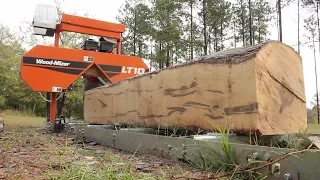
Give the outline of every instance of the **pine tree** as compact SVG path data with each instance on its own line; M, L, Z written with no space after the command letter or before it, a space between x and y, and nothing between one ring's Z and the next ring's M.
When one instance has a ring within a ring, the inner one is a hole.
M131 0L126 2L124 6L120 11L120 15L116 16L119 22L126 25L127 30L123 37L123 53L130 55L137 55L141 57L148 57L148 48L149 46L148 41L152 35L152 24L153 20L152 13L149 7L142 2L137 0Z

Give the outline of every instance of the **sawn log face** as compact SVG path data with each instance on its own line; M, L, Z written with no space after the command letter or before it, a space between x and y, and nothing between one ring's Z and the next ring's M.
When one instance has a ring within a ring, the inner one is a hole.
M87 122L98 124L113 124L126 123L144 127L168 127L199 128L205 130L212 130L213 124L225 128L230 127L232 131L241 133L258 132L262 135L290 133L306 128L306 116L301 58L290 48L280 43L272 41L254 46L220 52L206 57L202 57L192 62L125 80L107 87L96 88L85 93L85 107L84 115Z

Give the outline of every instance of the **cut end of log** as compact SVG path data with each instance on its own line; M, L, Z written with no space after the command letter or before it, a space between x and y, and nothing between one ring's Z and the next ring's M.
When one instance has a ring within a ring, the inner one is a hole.
M260 44L218 52L211 55L200 57L190 62L166 68L155 72L151 72L121 81L114 84L90 90L85 93L85 120L97 124L116 124L123 123L146 127L163 127L198 128L204 130L212 130L215 126L228 129L234 132L247 134L257 132L261 135L271 135L293 133L297 133L305 130L307 126L306 105L301 57L294 49L278 41L268 41Z

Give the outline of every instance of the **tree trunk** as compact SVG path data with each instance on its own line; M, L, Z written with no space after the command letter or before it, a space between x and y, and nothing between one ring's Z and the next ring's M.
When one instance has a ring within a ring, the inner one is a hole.
M233 23L234 27L233 25L234 29L234 46L236 49L237 45L237 41L236 36L237 38L236 33L236 25L235 20Z
M300 0L296 0L299 2L297 2L298 6L298 52L300 55Z
M302 63L301 57L290 47L277 41L270 41L258 45L218 52L211 55L202 57L198 60L187 64L174 66L158 72L153 72L125 80L113 85L97 88L86 92L85 97L84 109L85 121L96 124L114 124L125 123L141 127L161 128L174 127L195 131L200 130L212 132L212 123L222 128L230 128L230 131L241 134L257 133L261 135L270 135L298 133L306 129L307 125L307 113L306 104Z
M258 43L261 43L261 16L259 13L258 18Z
M253 45L252 28L252 21L251 6L251 0L249 0L248 4L249 2L249 34L250 32L249 36L250 40L250 45Z
M319 101L318 86L317 73L317 69L316 69L315 69L316 80L316 86L317 102L317 116L318 124L320 124L320 118L319 105ZM317 14L317 23L319 43L319 55L320 53L320 29L319 14L319 2L315 2L317 3L317 10L316 8L317 12L316 10ZM315 67L316 68L316 59L315 60Z
M217 37L218 33L217 30L218 32L218 30L216 26L214 28L214 51L217 52L218 50L218 35Z
M167 49L166 54L166 67L169 67L170 65L170 51L171 50Z
M159 52L161 56L162 50L162 41L160 37L159 48ZM158 59L159 63L159 68L162 69L163 67L163 61L160 57L160 59Z
M220 27L221 28L220 31L220 39L221 45L220 50L223 50L224 49L224 45L223 30L223 25L224 19L222 16Z
M282 14L281 0L278 0L277 5L278 9L279 23L279 41L283 42L282 41L282 16L281 12Z
M206 2L208 0L203 0L203 24L204 28L203 32L204 38L204 55L207 55L207 28L206 17L207 19L206 14L207 13Z
M143 57L142 50L142 41L140 40L138 40L138 46L139 44L138 49L138 55L139 57Z
M211 26L208 34L208 49L210 55L212 52L212 39L211 34L212 28Z
M193 0L190 0L191 17L190 27L191 27L190 33L191 35L191 39L190 37L191 41L190 50L191 55L190 59L192 60L194 58L193 45L194 47L193 38Z
M136 17L136 13L134 10L134 33L133 37L134 35L133 40L133 52L135 56L136 54L136 24L137 22Z
M242 27L241 31L242 37L243 46L247 45L246 44L245 41L246 43L245 38L245 24L244 13L243 0L241 0L241 21Z

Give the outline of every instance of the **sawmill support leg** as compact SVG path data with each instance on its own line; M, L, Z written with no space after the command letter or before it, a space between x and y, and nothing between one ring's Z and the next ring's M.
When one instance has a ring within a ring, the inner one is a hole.
M54 123L56 116L56 105L57 107L56 98L56 92L52 92L51 94L51 98L50 113L50 123L54 124Z

